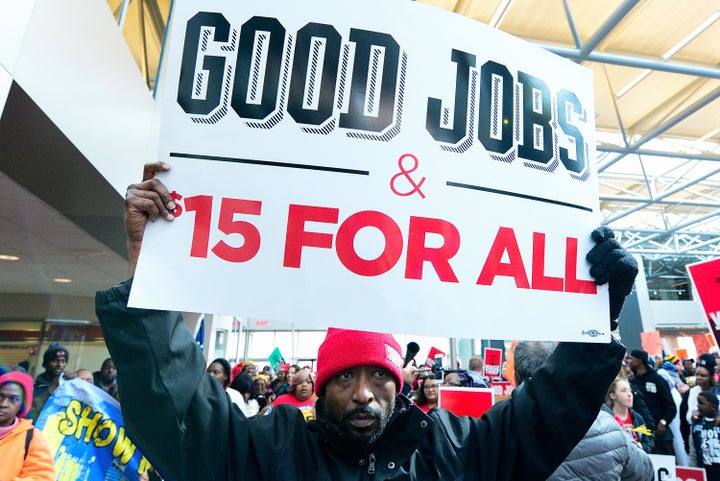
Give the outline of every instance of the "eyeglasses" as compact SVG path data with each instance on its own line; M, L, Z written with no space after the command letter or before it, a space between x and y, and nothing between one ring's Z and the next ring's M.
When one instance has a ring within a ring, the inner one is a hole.
M426 385L422 387L425 389L432 390L436 390L440 387L436 384L434 385Z
M11 403L9 404L18 404L22 401L21 400L20 396L15 395L7 396L3 394L0 393L0 403L1 403L7 400Z

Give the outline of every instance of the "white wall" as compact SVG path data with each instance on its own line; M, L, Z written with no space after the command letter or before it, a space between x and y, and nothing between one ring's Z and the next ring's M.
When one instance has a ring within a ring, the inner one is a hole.
M154 108L154 101L106 2L81 0L0 0L0 65L28 94L118 192L123 194L127 185L137 180L141 174Z

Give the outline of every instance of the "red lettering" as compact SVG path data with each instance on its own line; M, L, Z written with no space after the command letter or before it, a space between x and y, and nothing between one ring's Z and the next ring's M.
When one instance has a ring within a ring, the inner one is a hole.
M567 292L587 294L597 294L597 286L593 281L585 280L580 280L576 279L577 265L578 239L574 238L566 238L565 280L565 291Z
M211 224L212 208L212 196L201 195L185 198L185 207L187 212L196 211L192 238L190 256L203 258L207 257Z
M518 288L530 288L519 247L513 229L505 227L501 227L498 231L485 264L477 281L477 285L492 285L496 275L513 277ZM508 252L509 263L502 263L502 259L504 252Z
M364 276L375 276L383 274L391 269L398 261L402 253L403 245L403 237L399 227L388 215L375 211L362 211L348 217L341 225L337 232L336 243L336 250L340 261L347 269L356 274ZM375 227L382 233L385 239L385 247L382 253L375 259L368 260L359 256L354 247L355 237L359 231L366 227Z
M424 261L430 261L441 281L446 282L459 282L448 261L457 254L460 244L460 233L452 223L440 219L417 217L411 217L409 227L407 255L406 263L405 278L410 279L422 279ZM438 248L430 248L425 245L426 233L435 233L443 236L443 245Z
M243 245L239 247L233 247L223 241L219 241L211 250L221 259L231 262L245 262L253 258L259 250L261 241L258 229L250 223L245 221L235 220L235 214L241 214L260 215L261 211L261 202L257 201L227 198L223 198L221 204L220 216L219 218L218 229L225 234L240 234L243 238Z
M298 205L292 204L289 207L283 266L288 267L300 268L301 263L302 249L305 246L330 249L332 246L332 234L309 232L305 231L305 222L310 221L337 224L339 215L339 209L322 207Z
M558 291L563 292L563 278L557 277L545 276L544 272L545 268L545 234L534 232L533 237L532 273L532 289L537 290Z

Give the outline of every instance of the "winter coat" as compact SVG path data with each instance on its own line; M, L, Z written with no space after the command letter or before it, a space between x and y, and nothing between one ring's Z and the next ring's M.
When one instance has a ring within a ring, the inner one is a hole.
M56 477L53 458L48 444L41 431L35 428L29 419L20 419L19 425L0 439L0 480L7 481L54 481ZM26 452L26 442L29 430L33 430L32 438Z
M335 425L327 421L322 396L316 406L317 420L306 423L297 408L279 405L269 416L256 416L248 421L232 404L220 385L205 372L205 360L179 313L127 308L130 281L96 294L96 310L111 355L119 372L123 415L126 427L140 449L165 478L175 481L334 481L391 480L414 481L544 481L563 461L591 425L619 368L626 349L616 341L604 344L562 343L524 388L508 400L497 404L480 419L456 416L441 409L425 415L402 395L396 397L394 414L380 438L360 451L347 443Z
M648 481L653 479L653 465L648 455L629 438L611 414L602 409L596 419L584 437L573 450L568 457L548 479L548 481Z

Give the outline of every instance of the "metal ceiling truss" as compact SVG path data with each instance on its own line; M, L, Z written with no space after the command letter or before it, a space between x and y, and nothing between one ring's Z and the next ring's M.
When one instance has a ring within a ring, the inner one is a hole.
M720 184L706 180L720 172L720 168L715 168L698 175L689 175L701 162L720 162L720 155L711 153L665 152L658 150L641 148L650 141L659 137L673 127L720 97L720 87L653 128L639 139L628 143L620 115L616 109L619 128L626 146L602 144L597 147L599 180L602 194L600 200L605 224L609 224L616 231L626 249L643 257L647 275L650 280L665 277L686 277L685 264L720 256ZM720 79L720 68L667 61L674 52L657 59L594 51L640 1L626 0L614 11L584 45L580 40L568 0L563 0L567 21L575 43L575 48L550 45L540 45L545 49L579 63L585 61L683 74L708 79ZM683 173L666 172L667 176L649 176L643 164L644 156L654 158L668 158L691 163ZM628 156L636 158L642 170L642 176L621 175L608 173L607 169ZM642 222L630 222L629 225L660 225L665 228L623 228L620 221L634 214Z

